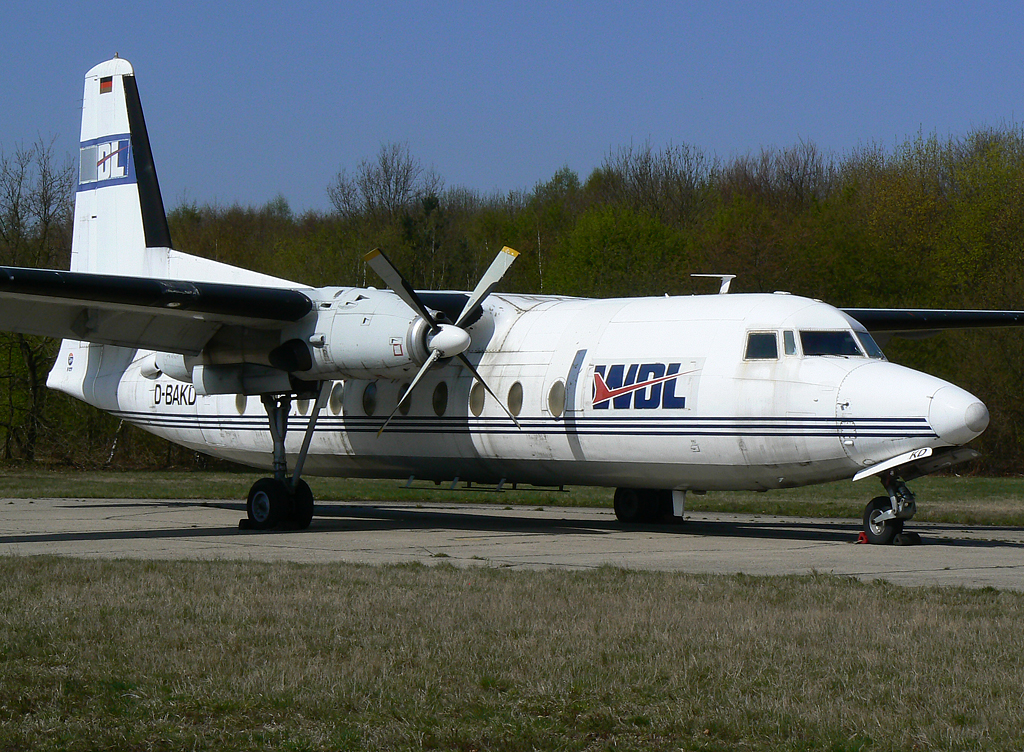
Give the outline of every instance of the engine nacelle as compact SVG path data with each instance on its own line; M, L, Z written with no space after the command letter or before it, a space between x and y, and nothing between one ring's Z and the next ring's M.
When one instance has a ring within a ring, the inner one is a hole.
M353 299L341 302L330 311L320 309L315 333L307 338L312 364L309 369L301 372L302 378L313 379L349 378L364 379L386 378L397 379L416 371L430 354L426 344L429 328L426 322L412 314L404 303L393 294L374 290L361 290Z
M255 394L292 392L294 385L286 372L254 364L243 363L234 365L220 366L210 366L196 365L192 371L192 379L197 395L225 394Z
M433 334L426 321L412 313L403 301L392 293L370 289L347 288L335 298L320 301L313 322L308 319L283 331L254 331L238 328L224 328L197 358L168 353L154 353L141 366L148 378L157 378L161 373L186 383L194 383L199 394L236 393L256 393L288 390L289 375L308 382L341 379L401 379L416 372L436 348L444 359L462 352L470 345L470 335L463 329L444 323ZM435 313L435 321L447 322L443 313Z

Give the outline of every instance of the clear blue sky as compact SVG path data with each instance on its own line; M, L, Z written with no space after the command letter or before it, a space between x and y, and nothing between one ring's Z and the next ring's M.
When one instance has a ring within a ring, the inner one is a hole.
M612 152L629 144L689 144L724 159L806 141L841 155L870 142L890 147L922 132L958 136L977 128L1018 123L1024 115L1024 3L744 2L445 3L352 2L94 3L10 0L0 8L4 95L0 118L0 150L55 137L58 154L77 154L83 74L115 53L134 64L165 200L170 208L184 201L259 205L282 193L296 211L329 208L325 187L342 167L352 172L385 143L407 143L412 155L447 181L486 193L531 188L566 164L584 178Z

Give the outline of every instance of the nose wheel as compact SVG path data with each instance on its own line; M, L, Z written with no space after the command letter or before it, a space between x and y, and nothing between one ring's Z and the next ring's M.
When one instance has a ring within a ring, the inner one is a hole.
M897 535L902 533L904 525L904 520L891 517L892 506L890 498L885 496L880 496L875 498L866 506L863 520L864 530L869 543L887 545L892 543Z
M904 545L919 542L921 538L915 533L903 533L904 523L916 514L916 500L914 495L903 481L899 479L895 472L890 470L880 477L888 495L876 497L866 506L863 518L863 531L868 543L887 545L896 543Z

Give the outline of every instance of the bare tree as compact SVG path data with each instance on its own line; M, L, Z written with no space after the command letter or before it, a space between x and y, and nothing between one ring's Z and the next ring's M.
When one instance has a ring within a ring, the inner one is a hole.
M596 188L599 180L603 200L608 203L622 203L649 214L673 225L684 225L694 220L702 193L719 167L718 161L696 148L688 145L670 145L656 152L648 142L640 146L628 146L609 156L588 182Z
M375 160L362 160L354 176L349 176L345 170L341 170L327 189L329 199L338 212L345 216L363 216L393 219L410 210L415 202L431 195L438 196L443 190L443 180L432 170L424 170L420 162L411 156L407 144L383 144Z
M838 182L839 170L832 155L821 153L813 142L802 142L797 146L784 149L764 148L758 157L743 156L736 159L730 166L719 173L720 190L726 195L737 193L753 196L773 206L805 207L816 201L822 201L831 194Z
M69 159L58 166L53 154L53 142L46 144L40 141L30 147L20 147L10 154L0 153L0 263L17 266L66 267L70 257L74 175L74 169ZM45 375L53 358L54 344L46 339L6 333L0 336L0 421L3 457L8 460L17 454L27 459L34 459L45 399Z

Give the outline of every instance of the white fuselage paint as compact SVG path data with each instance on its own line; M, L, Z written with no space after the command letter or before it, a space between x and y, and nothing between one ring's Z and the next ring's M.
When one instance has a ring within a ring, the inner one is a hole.
M965 427L965 418L985 409L975 397L945 381L875 358L785 354L785 332L860 330L837 308L791 295L725 295L600 300L495 293L487 300L483 317L471 327L469 356L498 397L515 403L521 390L518 429L489 394L480 404L471 373L452 360L430 372L411 397L409 414L398 413L382 435L376 434L419 365L408 360L407 333L414 316L392 292L349 288L319 290L318 309L281 336L327 341L326 347L314 348L314 377L322 379L335 350L347 353L347 372L333 374L326 384L334 395L320 416L304 471L310 474L470 481L712 490L790 487L840 479L906 451L964 443L981 431ZM147 378L148 352L65 342L48 383L173 442L255 467L270 468L272 443L259 396L198 395L194 386L167 377ZM286 445L291 460L299 448L313 404L299 400L293 404ZM779 352L776 359L745 359L749 332L775 333ZM599 381L612 397L595 405ZM944 389L940 416L933 398Z

